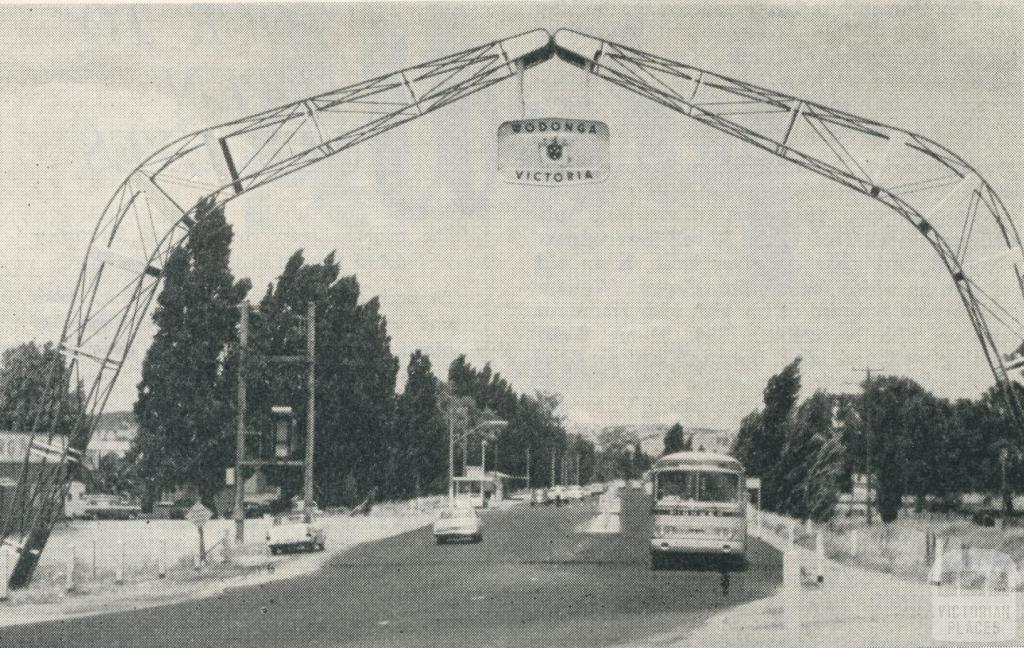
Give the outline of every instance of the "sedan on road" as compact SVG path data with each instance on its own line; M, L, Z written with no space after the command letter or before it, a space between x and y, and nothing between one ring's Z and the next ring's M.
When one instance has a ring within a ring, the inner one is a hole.
M267 532L266 539L271 555L292 550L323 551L325 547L325 533L323 528L312 521L310 517L302 513L291 512L277 517Z
M478 542L482 541L482 523L475 510L469 507L454 507L443 510L439 515L433 526L433 532L438 544L442 544L452 540L460 539Z

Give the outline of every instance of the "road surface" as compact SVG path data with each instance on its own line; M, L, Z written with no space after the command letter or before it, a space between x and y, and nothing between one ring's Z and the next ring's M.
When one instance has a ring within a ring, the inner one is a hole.
M216 598L126 613L0 629L0 646L102 646L106 648L152 646L234 646L250 648L257 646L511 646L600 646L640 640L652 635L686 630L726 607L768 595L782 580L779 553L753 539L748 570L731 575L729 593L723 596L719 572L682 564L678 570L650 572L646 544L646 499L642 491L623 491L622 533L592 536L578 531L597 512L593 503L532 508L528 506L484 513L483 543L436 545L429 527L357 547L335 557L322 571L312 575L229 592Z

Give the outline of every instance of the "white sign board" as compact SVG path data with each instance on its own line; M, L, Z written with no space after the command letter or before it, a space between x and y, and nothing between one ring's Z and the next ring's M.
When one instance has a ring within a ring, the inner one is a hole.
M31 435L26 433L0 431L0 463L20 463L24 461L28 452L30 463L41 463L45 460L50 463L58 461L67 445L67 436L55 436L49 439L44 435L37 435L35 438L38 451L29 453Z
M188 511L185 516L186 518L198 527L201 527L212 518L212 512L200 503L197 501Z
M552 117L509 121L500 125L497 135L499 173L506 182L546 186L563 186L603 182L608 177L610 168L609 149L610 132L607 125L599 121Z

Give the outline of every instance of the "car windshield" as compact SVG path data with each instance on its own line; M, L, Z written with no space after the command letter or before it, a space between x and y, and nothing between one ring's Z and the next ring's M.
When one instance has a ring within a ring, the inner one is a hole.
M439 517L441 519L468 518L475 517L475 512L471 509L449 509L442 511Z

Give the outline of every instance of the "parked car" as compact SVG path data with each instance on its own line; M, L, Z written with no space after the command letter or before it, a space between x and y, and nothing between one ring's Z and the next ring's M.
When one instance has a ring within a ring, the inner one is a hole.
M323 528L315 523L302 512L292 512L275 517L272 525L267 532L266 539L271 555L287 551L299 550L312 551L322 551L325 547L325 536Z
M244 517L248 519L259 519L266 515L273 515L280 511L275 511L272 502L246 502L244 506ZM228 508L223 513L222 517L225 519L233 519L234 515L233 508Z
M550 503L547 493L544 489L534 489L531 494L530 502L531 506L546 505Z
M996 520L1000 513L992 509L983 509L973 513L972 517L972 521L979 526L990 527L995 526Z
M564 497L565 499L570 500L582 501L584 497L584 493L582 487L577 485L570 485L565 488Z
M442 544L452 540L459 539L480 542L482 538L482 522L474 509L470 507L451 507L441 511L433 526L433 532L438 544Z

